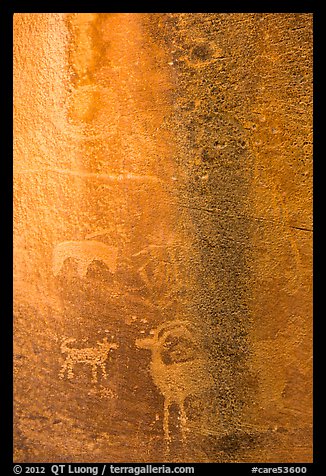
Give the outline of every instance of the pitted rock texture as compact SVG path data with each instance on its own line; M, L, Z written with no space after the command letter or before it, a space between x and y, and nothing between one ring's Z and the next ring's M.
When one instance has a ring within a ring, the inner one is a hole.
M180 462L309 462L312 455L312 14L91 14L15 14L14 23L14 330L15 462L165 461Z

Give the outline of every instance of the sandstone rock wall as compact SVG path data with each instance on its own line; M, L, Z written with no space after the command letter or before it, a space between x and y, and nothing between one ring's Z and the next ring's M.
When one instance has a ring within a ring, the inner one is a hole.
M312 361L312 15L306 14L15 14L14 19L14 192L15 460L20 461L122 461L251 461L272 462L311 461Z

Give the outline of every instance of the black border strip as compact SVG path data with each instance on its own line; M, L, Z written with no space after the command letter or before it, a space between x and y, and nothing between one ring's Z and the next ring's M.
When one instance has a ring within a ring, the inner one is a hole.
M13 228L12 217L12 188L13 178L12 167L13 133L12 123L13 97L13 52L13 17L14 13L63 12L101 12L105 13L124 12L146 12L150 13L165 12L196 13L205 11L203 1L195 6L188 2L180 2L169 5L165 2L155 2L156 12L152 7L125 3L115 5L108 1L106 10L102 2L78 1L62 1L33 2L0 0L1 68L1 102L0 109L3 115L2 131L3 135L1 142L3 150L0 161L2 227L0 236L2 240L1 292L3 293L1 318L0 345L0 379L2 399L0 409L0 434L3 438L0 450L0 466L2 474L12 474L13 434L13 368L12 359L13 351L12 300L12 233ZM263 2L220 2L208 5L208 12L217 13L314 13L314 171L314 350L314 464L303 464L308 467L308 474L320 474L320 466L324 452L321 436L324 432L320 415L322 400L322 383L324 378L324 371L321 359L322 337L321 323L323 315L319 298L323 289L321 281L323 277L323 269L321 264L320 253L325 242L321 232L324 213L323 201L320 193L323 185L323 157L321 153L319 106L321 95L322 76L321 71L321 44L320 39L323 26L322 18L318 3L311 1L297 1L293 6L283 1ZM255 463L220 463L200 464L195 465L195 475L200 468L210 466L223 467L223 471L235 472L235 467L239 468L239 474L251 474L250 469ZM264 464L258 463L257 467L297 466L294 464ZM125 466L130 463L120 463ZM1 469L7 467L8 471ZM93 466L88 464L82 466Z

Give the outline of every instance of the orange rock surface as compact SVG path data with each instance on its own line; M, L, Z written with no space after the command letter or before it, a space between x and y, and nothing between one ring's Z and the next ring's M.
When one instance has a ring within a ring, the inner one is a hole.
M163 462L309 462L312 458L312 15L308 14L15 14L14 21L14 331L15 461L20 462Z

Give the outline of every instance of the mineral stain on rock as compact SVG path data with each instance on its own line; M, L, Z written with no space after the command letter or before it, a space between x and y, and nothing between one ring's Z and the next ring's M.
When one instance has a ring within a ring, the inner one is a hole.
M16 14L14 18L14 194L15 462L169 461L176 462L311 462L312 390L311 348L312 212L312 15L305 14ZM30 34L35 40L30 48Z

